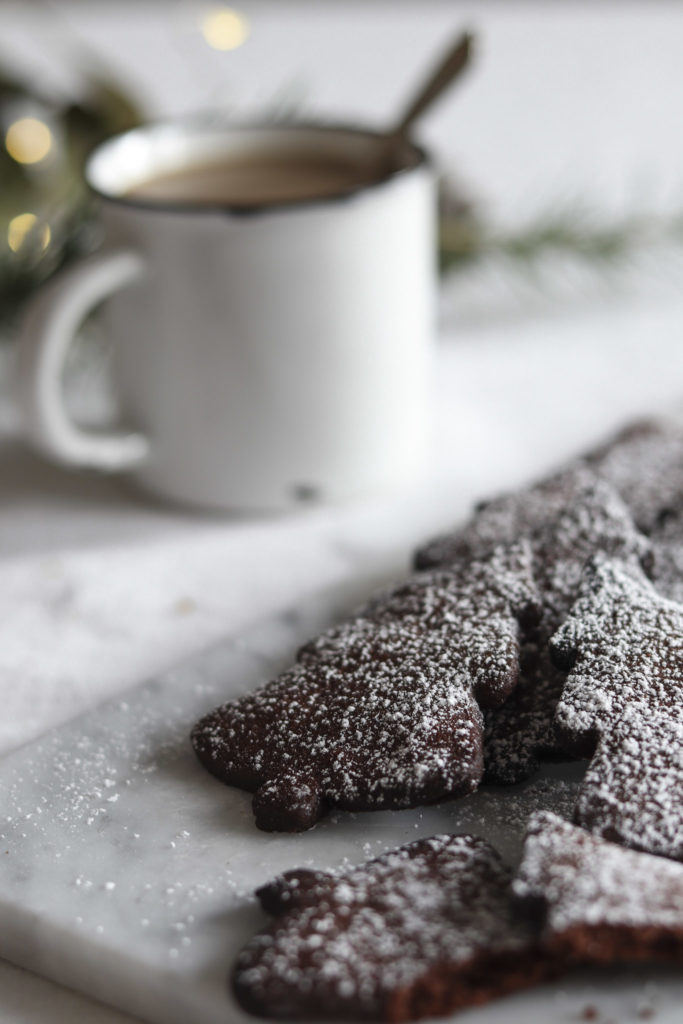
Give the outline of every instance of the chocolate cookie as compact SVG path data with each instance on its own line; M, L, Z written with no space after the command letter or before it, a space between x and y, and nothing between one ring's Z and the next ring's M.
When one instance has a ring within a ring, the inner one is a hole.
M647 539L636 529L630 513L614 489L580 463L528 489L502 497L482 506L463 530L435 541L418 552L416 562L421 565L448 564L471 557L472 551L485 551L494 540L525 536L532 547L534 572L541 596L543 615L538 629L525 631L519 685L503 708L486 716L486 781L499 784L513 784L536 772L540 758L561 756L561 748L555 740L552 724L556 705L563 688L564 676L552 664L546 646L574 600L585 560L599 550L649 564L652 556Z
M268 830L299 830L311 827L330 806L356 810L408 807L474 791L483 773L483 720L478 701L489 707L499 705L517 684L520 624L537 616L537 595L531 574L529 549L523 544L495 551L488 559L417 576L368 604L353 620L331 630L301 650L296 664L264 688L217 709L197 723L191 738L201 763L223 781L255 792L253 805L258 827Z
M642 851L683 859L683 607L658 595L651 583L633 568L598 558L587 567L586 579L573 610L552 641L553 656L570 669L556 712L556 727L565 745L574 752L594 756L582 784L575 814L576 820L600 835Z
M585 463L598 475L614 486L630 510L638 527L648 534L652 534L667 516L683 509L683 424L665 419L649 419L632 423L605 443L584 456Z
M540 812L530 818L521 863L512 886L521 908L542 927L541 940L547 955L572 962L599 964L640 962L653 963L683 963L683 865L624 849L589 833L547 812Z
M555 663L569 672L555 716L555 727L567 749L579 756L591 756L601 738L613 730L628 708L638 706L647 714L666 714L668 708L680 706L683 699L683 607L660 596L647 578L634 566L596 556L587 567L578 598L565 622L552 638L551 649Z
M624 504L610 485L579 469L574 475L572 502L529 535L534 572L541 598L542 617L536 629L527 633L527 641L522 651L520 681L518 687L503 707L487 716L486 735L486 768L488 781L505 784L519 781L536 771L539 757L557 757L561 751L554 734L553 722L556 706L564 687L564 674L551 664L547 643L567 614L576 596L586 560L600 550L637 567L651 562L651 543L636 529Z
M561 470L531 485L480 503L471 518L462 527L433 539L418 550L415 556L416 569L446 565L455 560L484 554L497 544L510 543L533 532L573 502L577 487L582 487L582 472L604 480L615 489L629 510L637 527L650 536L670 515L683 515L683 425L674 421L649 419L634 422L599 446L573 460Z
M652 545L652 567L650 575L657 590L661 595L679 603L683 603L683 509L677 512L669 511L650 534Z
M603 734L582 784L575 811L575 821L595 834L624 846L683 861L683 705L668 706L664 712L655 712L648 706L635 705L628 707L615 725Z
M542 611L536 587L531 576L531 555L526 541L494 550L486 559L414 575L404 582L381 591L359 608L353 620L333 627L300 649L298 660L319 659L337 655L348 643L349 632L353 633L364 620L376 627L400 628L420 637L430 636L453 656L455 667L467 673L475 699L484 708L499 707L516 686L519 670L519 626L526 632L539 622Z
M519 683L508 700L500 709L489 711L485 717L484 754L486 783L497 785L511 785L530 777L538 770L540 761L546 759L566 759L567 755L556 741L553 730L555 710L563 688L565 675L552 664L547 647L543 642L527 642L521 649Z
M416 556L417 566L441 565L485 551L492 543L527 536L533 548L535 571L545 611L540 630L526 636L519 685L503 708L486 716L486 780L496 783L514 783L535 772L540 758L557 757L560 750L551 724L563 684L562 673L552 666L547 649L548 638L560 624L574 596L583 562L599 549L618 556L621 549L642 561L660 593L675 600L683 600L683 427L675 423L651 420L637 422L556 474L532 486L482 504L466 526L423 547ZM653 538L649 550L629 519L633 518ZM582 523L580 506L587 503L586 522ZM591 480L597 491L591 499ZM601 487L605 516L601 511Z
M529 487L501 495L478 504L470 520L456 530L433 539L419 549L414 556L414 567L419 570L447 566L458 561L487 555L495 546L517 542L520 538L528 536L571 504L577 492L594 476L580 466L573 465Z
M262 904L276 919L248 943L240 955L233 974L233 989L240 1004L251 1013L271 1017L373 1019L404 1021L451 1012L462 1007L479 1004L538 981L552 970L551 961L536 954L533 928L511 911L510 872L487 842L471 836L439 836L418 841L338 875L309 871L292 871L259 892Z

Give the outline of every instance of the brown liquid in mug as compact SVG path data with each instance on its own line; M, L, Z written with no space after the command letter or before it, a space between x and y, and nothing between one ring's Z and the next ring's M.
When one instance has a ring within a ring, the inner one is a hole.
M283 151L239 156L219 162L191 166L149 179L135 186L126 193L130 198L167 203L188 203L200 205L258 206L325 198L346 193L378 179L378 174L371 174L367 168L337 155Z

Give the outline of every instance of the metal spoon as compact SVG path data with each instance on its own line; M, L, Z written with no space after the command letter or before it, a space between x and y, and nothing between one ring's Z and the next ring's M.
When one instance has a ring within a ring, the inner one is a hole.
M422 85L395 126L387 132L386 150L383 161L387 165L393 164L398 148L407 140L410 130L415 122L423 113L446 89L458 79L470 64L473 48L474 36L468 32L463 32L456 39Z

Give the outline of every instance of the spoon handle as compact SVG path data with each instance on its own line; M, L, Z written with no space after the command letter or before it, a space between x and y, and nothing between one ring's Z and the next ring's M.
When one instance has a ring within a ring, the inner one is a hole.
M473 43L473 37L469 32L464 32L457 38L455 42L448 50L443 59L420 89L401 119L391 133L392 136L398 138L406 135L411 125L422 113L466 68L470 61Z

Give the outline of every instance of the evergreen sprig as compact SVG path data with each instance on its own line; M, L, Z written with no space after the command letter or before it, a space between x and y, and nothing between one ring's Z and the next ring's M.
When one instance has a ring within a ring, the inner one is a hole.
M442 190L442 197L439 231L439 262L442 273L453 273L466 267L493 259L505 261L511 268L521 270L536 269L547 258L558 255L581 262L596 269L618 267L649 248L661 245L683 245L683 212L666 215L638 213L607 220L581 202L558 204L536 215L523 226L507 230L497 229L484 220L473 206L462 200L454 200L447 188Z

